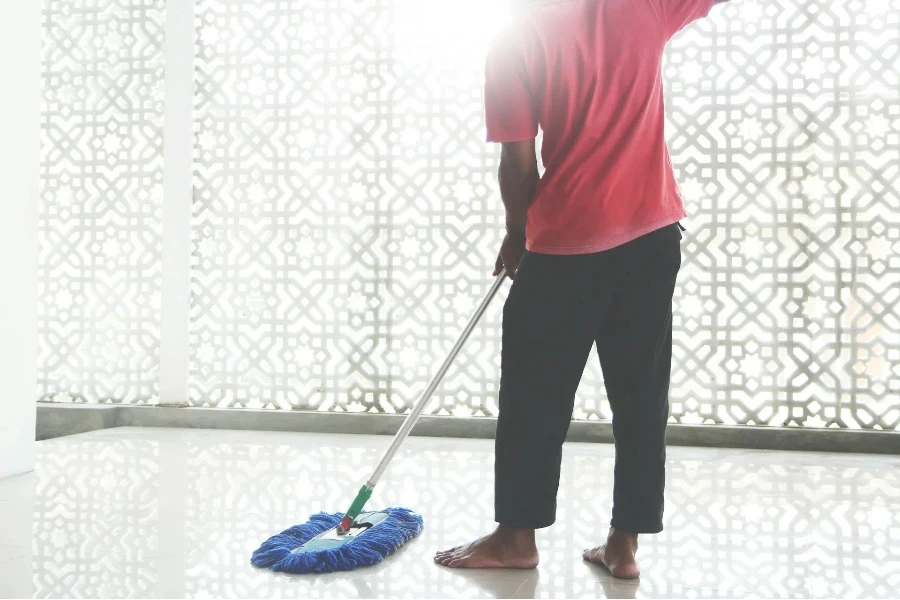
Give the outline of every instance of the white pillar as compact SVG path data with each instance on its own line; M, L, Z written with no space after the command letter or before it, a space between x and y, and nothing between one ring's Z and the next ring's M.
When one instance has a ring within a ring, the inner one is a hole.
M162 222L162 302L160 352L160 404L174 406L186 406L188 397L191 249L193 124L192 113L193 101L194 11L194 0L167 2L166 21L164 144L164 190Z
M40 2L30 0L0 1L0 79L4 90L0 97L0 284L0 438L0 478L33 470L36 408L37 302L37 216L40 124Z

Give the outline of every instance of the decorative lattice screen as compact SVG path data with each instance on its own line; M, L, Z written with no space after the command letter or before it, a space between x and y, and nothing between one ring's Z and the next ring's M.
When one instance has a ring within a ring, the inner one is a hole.
M424 2L420 0L197 0L191 401L194 405L402 413L412 403L487 285L503 222L495 175L497 150L483 143L482 66L487 42L506 17L507 0ZM672 41L666 64L670 147L690 214L676 305L673 421L897 429L900 419L900 15L887 0L735 0ZM48 3L42 280L42 395L141 402L154 394L158 263L159 103L161 5L106 1L78 13L63 3ZM495 415L500 305L498 301L441 388L433 413L463 415ZM593 358L579 390L576 418L608 419L599 367ZM139 17L149 25L115 37L102 26ZM103 78L106 61L130 66L116 77Z
M193 401L197 404L392 412L409 407L485 286L500 232L495 150L484 145L480 89L484 50L507 2L229 2L202 0L198 6L199 62L197 81L196 226ZM672 43L666 67L672 151L692 217L684 247L686 259L678 295L673 417L679 421L895 428L900 387L900 201L897 194L900 114L898 16L885 2L783 0L779 2L745 2L721 9ZM499 348L499 310L494 310L439 393L433 412L458 415L493 415ZM599 369L593 360L579 392L578 418L608 418Z
M41 197L39 220L39 397L45 401L150 403L157 394L158 375L162 181L163 61L165 0L43 0L43 73Z

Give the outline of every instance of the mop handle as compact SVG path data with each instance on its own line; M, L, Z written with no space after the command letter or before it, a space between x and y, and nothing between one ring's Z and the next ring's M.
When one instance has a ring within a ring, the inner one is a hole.
M503 284L506 274L505 267L495 279L492 285L469 320L458 339L440 367L416 402L413 408L395 435L391 444L382 457L368 481L361 489L342 520L338 532L346 532L353 523L372 494L374 488L404 441L408 436L427 405L432 395L442 380L450 366L458 355L470 335Z
M456 358L498 291L502 286L506 272L504 268L497 277L466 325L458 339L420 397L396 434L390 446L384 454L367 483L367 487L372 488L376 485L401 445L405 440L428 404L432 395L441 382L452 363Z

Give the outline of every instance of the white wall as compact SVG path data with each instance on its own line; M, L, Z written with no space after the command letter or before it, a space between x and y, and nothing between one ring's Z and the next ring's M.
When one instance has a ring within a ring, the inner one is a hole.
M33 469L36 404L37 242L37 220L40 102L40 2L36 0L7 0L0 3L0 79L3 89L0 93L0 478Z

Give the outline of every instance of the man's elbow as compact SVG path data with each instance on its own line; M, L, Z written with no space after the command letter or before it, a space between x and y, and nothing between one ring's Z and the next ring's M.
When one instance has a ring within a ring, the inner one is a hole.
M516 142L504 143L502 147L501 153L500 172L508 179L528 179L533 177L537 172L537 165L535 145L535 139Z
M498 179L502 185L509 184L513 185L534 184L539 177L538 169L536 164L529 164L524 162L510 161L501 159L500 166L498 170Z

